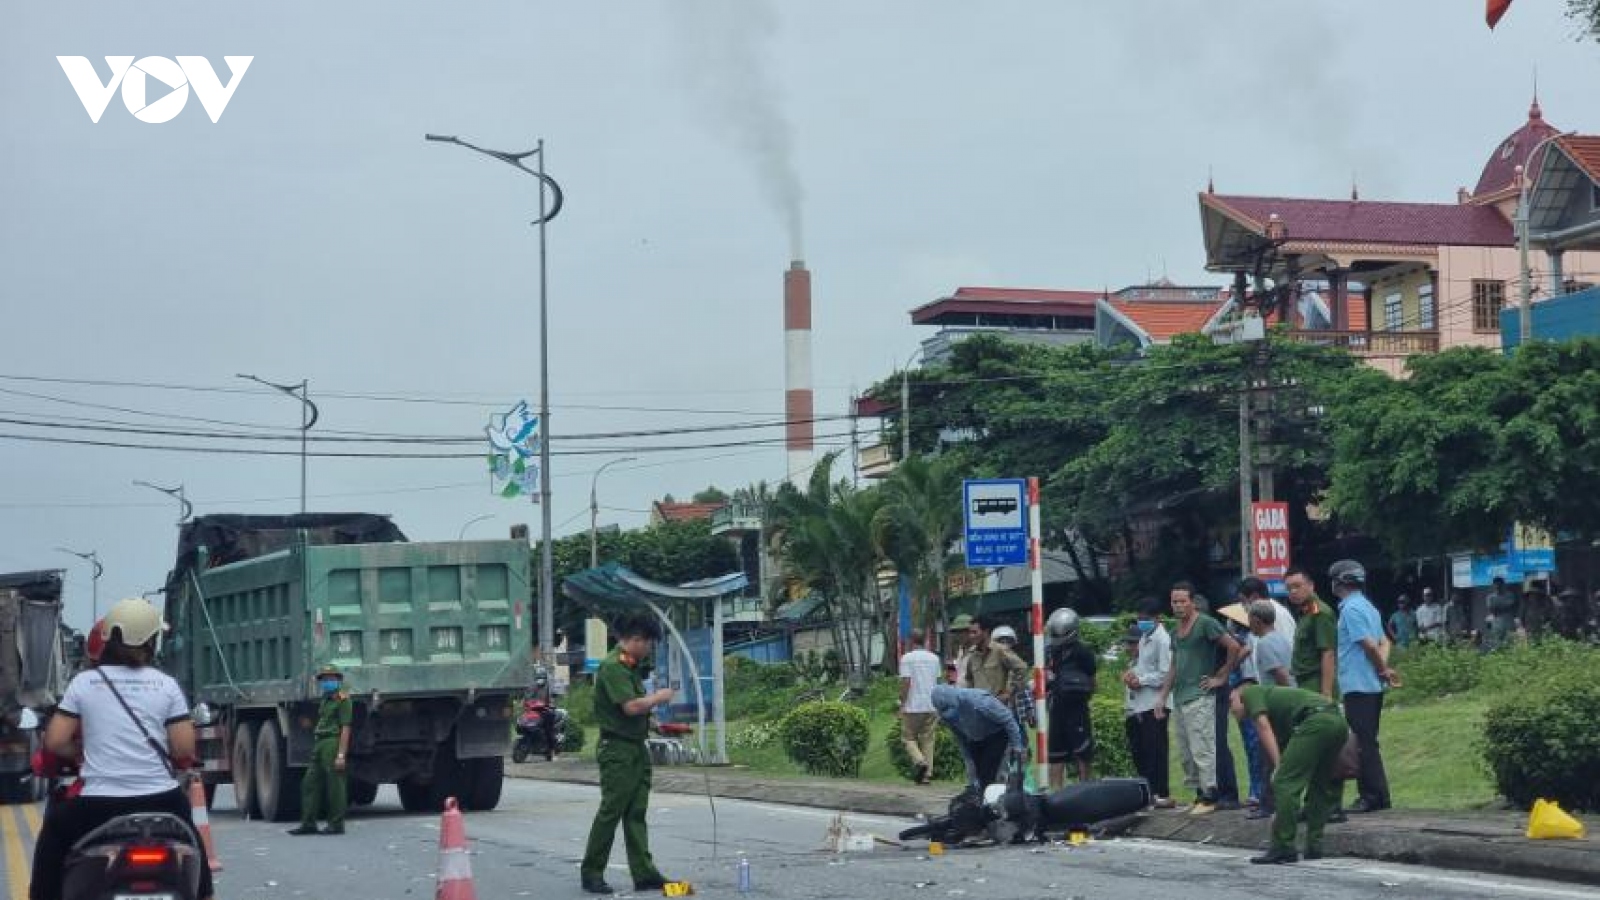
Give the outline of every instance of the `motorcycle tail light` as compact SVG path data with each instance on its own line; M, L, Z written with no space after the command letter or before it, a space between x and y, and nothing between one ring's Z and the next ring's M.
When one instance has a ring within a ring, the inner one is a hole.
M169 863L172 857L171 850L165 846L134 846L128 848L124 854L124 858L130 867L141 868L152 868L164 866Z

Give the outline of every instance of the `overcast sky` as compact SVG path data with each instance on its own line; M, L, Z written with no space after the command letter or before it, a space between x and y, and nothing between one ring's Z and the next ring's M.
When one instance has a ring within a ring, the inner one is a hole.
M791 252L789 201L803 197L804 250L815 276L815 366L819 413L843 413L849 391L889 374L922 338L906 311L965 284L1111 289L1157 276L1207 284L1195 196L1212 168L1220 192L1343 197L1356 176L1364 198L1451 201L1525 115L1536 67L1545 114L1559 128L1600 132L1600 46L1574 43L1556 2L1520 2L1492 34L1477 3L1400 0L1381 2L1098 3L811 0L782 3L275 3L10 3L0 35L0 275L7 338L0 364L0 417L62 422L74 417L176 430L224 428L179 416L294 429L300 410L284 396L16 381L19 376L240 388L235 372L310 383L326 430L477 435L494 407L538 395L535 182L466 150L422 141L429 130L515 151L542 137L570 205L550 227L551 362L556 434L611 432L782 418L781 278ZM51 548L98 549L106 566L101 602L159 587L173 560L175 504L130 482L183 483L200 512L293 512L299 491L297 459L0 442L0 570L68 566L73 623L88 624L88 568ZM489 496L480 460L311 460L311 507L391 513L412 539L451 539L475 515L472 537L500 536L538 510ZM226 80L225 54L255 56L218 124L194 100L169 124L137 122L117 97L93 125L55 58L86 55L105 79L105 55L206 56ZM602 479L602 522L642 525L651 498L784 476L781 446L646 453ZM586 528L590 472L613 456L557 456L553 511L560 535ZM239 443L2 425L0 433L233 447ZM653 443L708 444L782 435L774 429L683 436ZM396 403L327 395L380 394L454 403ZM616 448L652 442L621 439L581 445Z

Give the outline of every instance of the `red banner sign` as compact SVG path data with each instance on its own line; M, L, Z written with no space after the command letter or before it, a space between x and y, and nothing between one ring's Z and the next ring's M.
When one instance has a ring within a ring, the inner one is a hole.
M1256 576L1269 577L1282 577L1290 566L1290 532L1288 514L1288 504L1283 502L1258 502L1252 504L1252 533L1254 548L1254 568Z

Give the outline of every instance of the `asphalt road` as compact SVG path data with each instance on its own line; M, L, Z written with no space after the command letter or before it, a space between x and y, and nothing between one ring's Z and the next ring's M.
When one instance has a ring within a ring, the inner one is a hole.
M1235 900L1247 896L1313 900L1540 898L1554 900L1600 899L1600 889L1341 859L1266 869L1249 865L1246 852L1127 840L1097 842L1083 847L957 849L931 858L922 846L839 856L818 851L832 816L823 811L735 801L718 801L716 829L705 796L658 795L650 813L654 850L665 875L692 880L698 896L735 896L735 862L741 853L751 859L755 897L852 898L1115 900ZM439 817L406 815L387 788L373 807L358 812L344 837L289 837L283 825L242 821L230 809L229 790L221 790L212 822L224 871L217 876L219 899L407 900L434 896ZM598 794L594 788L511 779L499 811L465 817L478 898L579 898L577 865ZM13 900L23 900L26 881L13 866L28 857L35 818L19 807L0 807L5 883ZM849 815L851 828L892 838L907 822ZM624 895L632 892L619 839L608 880Z

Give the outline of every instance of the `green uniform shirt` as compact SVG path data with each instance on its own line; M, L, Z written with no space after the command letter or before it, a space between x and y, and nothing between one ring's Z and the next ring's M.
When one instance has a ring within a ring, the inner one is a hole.
M337 737L342 728L351 726L353 719L352 703L348 695L343 690L324 698L320 705L313 735L318 738Z
M629 716L623 709L623 703L645 696L643 680L637 664L629 665L623 662L619 650L614 650L601 662L595 678L594 703L594 717L602 736L633 742L644 743L648 733L648 716Z
M1338 626L1337 615L1331 607L1318 599L1317 603L1318 609L1316 613L1303 615L1297 623L1296 639L1292 657L1293 676L1298 684L1314 692L1319 692L1322 684L1321 666L1322 650L1337 652L1338 638Z
M1245 687L1240 693L1242 703L1251 722L1264 713L1268 718L1276 740L1281 747L1288 741L1302 712L1337 708L1333 702L1319 693L1299 688L1257 685Z
M1208 694L1200 688L1200 681L1214 674L1218 668L1216 643L1224 634L1223 628L1214 618L1201 614L1187 636L1180 637L1181 624L1172 631L1175 675L1172 697L1176 705L1181 705L1192 702Z

